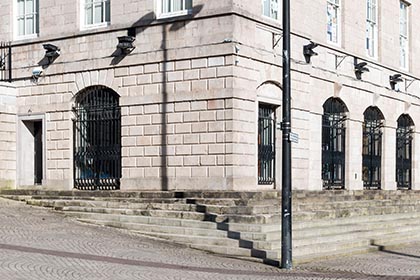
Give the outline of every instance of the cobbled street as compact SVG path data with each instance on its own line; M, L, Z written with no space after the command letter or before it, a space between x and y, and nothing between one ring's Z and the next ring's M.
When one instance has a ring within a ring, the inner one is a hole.
M148 279L158 280L209 279L213 280L222 279L420 279L420 244L394 250L316 262L295 267L293 271L287 272L274 267L254 262L210 254L174 244L153 239L123 230L87 225L53 212L47 209L28 206L23 203L0 199L0 280L82 279L86 280L103 279Z

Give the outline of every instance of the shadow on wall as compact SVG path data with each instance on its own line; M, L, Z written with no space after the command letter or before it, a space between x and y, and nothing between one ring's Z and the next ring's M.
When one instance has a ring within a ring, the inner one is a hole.
M162 19L156 19L156 14L153 12L146 14L134 23L128 31L133 33L134 36L142 33L154 23L157 25L161 25L162 31L162 38L160 50L163 51L163 60L161 72L162 72L162 84L161 88L162 100L162 104L160 112L162 114L161 129L161 161L160 163L161 171L159 175L161 179L161 189L165 191L169 190L168 181L167 156L168 156L167 141L167 117L168 107L167 78L166 80L168 68L167 69L168 55L167 43L168 37L168 32L174 32L186 27L191 20L200 13L204 5L197 5L192 8L192 12L190 14L183 16L174 18ZM116 65L122 61L127 55L123 54L119 56L115 56L110 65Z

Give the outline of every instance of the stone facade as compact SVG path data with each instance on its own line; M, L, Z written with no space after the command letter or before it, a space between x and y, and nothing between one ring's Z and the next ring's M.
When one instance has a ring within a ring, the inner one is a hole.
M276 108L276 122L280 122L282 97L281 86L281 21L263 16L261 2L246 0L194 0L192 14L185 16L156 19L156 1L134 0L111 1L111 23L107 26L91 29L81 27L81 3L61 0L40 1L39 37L22 40L15 39L12 0L0 4L0 40L13 42L13 83L0 83L0 183L2 187L20 187L28 185L20 179L34 174L26 170L28 158L22 159L21 147L27 145L20 130L25 122L41 121L45 130L43 145L44 152L42 188L73 189L73 108L77 94L88 86L103 85L120 95L122 160L121 189L188 189L257 190L281 188L281 130L276 133L275 184L258 186L258 104L270 104ZM341 8L341 40L337 45L326 42L326 1L299 1L292 2L292 130L299 134L299 142L293 145L293 187L297 189L322 190L322 128L323 103L330 97L340 98L347 105L345 183L346 189L362 189L362 135L363 113L369 105L378 107L384 115L381 180L383 189L396 189L395 160L397 118L402 114L409 114L416 124L420 116L418 92L420 88L419 37L412 32L410 38L409 72L399 68L399 1L393 0L379 6L379 54L377 59L367 58L365 47L365 1L343 1ZM33 79L31 71L44 60L43 42L60 46L61 55L47 67L38 79ZM117 37L135 31L135 50L125 57L115 57ZM420 189L420 152L417 125L414 132L412 188ZM389 75L401 73L408 84L399 91L390 90ZM354 77L354 58L367 62L370 72L364 74L362 81ZM301 50L310 40L319 44L311 63L306 63ZM413 3L410 7L411 32L418 20L414 16L420 7Z

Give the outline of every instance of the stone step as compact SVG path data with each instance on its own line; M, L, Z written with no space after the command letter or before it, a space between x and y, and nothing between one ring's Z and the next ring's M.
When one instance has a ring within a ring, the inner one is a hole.
M325 199L332 198L337 201L339 200L346 201L350 196L353 200L372 199L372 200L379 199L386 199L394 197L420 197L420 190L349 190L339 190L315 191L297 190L293 190L293 195L292 193L294 199L310 199L314 201L325 201Z
M176 243L191 245L218 246L223 246L230 249L231 251L237 249L237 248L261 250L261 251L268 250L272 250L280 247L282 241L274 241L270 242L260 241L252 241L240 239L225 237L203 236L198 236L185 234L169 233L160 233L141 230L135 230L135 232L141 234L154 237L161 238L166 240L170 240Z
M369 200L357 201L346 201L328 202L321 204L318 203L296 202L293 211L303 211L324 210L349 209L351 210L360 208L364 209L374 207L402 206L405 205L420 205L420 200L413 199L401 201L396 201L388 199L389 200L383 200L373 201Z
M321 255L330 253L335 251L351 249L365 246L366 247L370 246L369 240L364 239L360 240L347 240L331 242L317 243L313 244L301 245L297 246L293 245L293 255L298 256L317 253Z
M189 198L212 198L219 199L223 198L249 200L250 199L274 199L279 197L280 193L277 191L261 191L257 192L247 191L119 191L121 190L113 191L84 191L80 190L64 191L38 190L0 190L0 195L12 195L39 196L57 198L65 196L69 197L88 198L93 197L110 198L114 197L115 198L180 198L184 199Z
M156 237L167 240L170 240L176 243L185 244L207 245L212 246L222 246L232 248L236 248L240 247L239 245L240 241L238 240L226 238L220 238L208 236L192 236L175 234L165 233L152 233L145 231L133 231L135 232L144 235Z
M334 235L339 235L348 232L362 231L371 230L380 230L389 228L400 227L407 227L418 226L419 224L418 220L410 218L406 218L402 219L397 219L386 221L378 220L370 222L365 222L347 223L324 226L307 227L296 229L294 227L293 233L293 237L297 239L303 239L307 238L310 239L315 238L319 236Z
M420 231L417 227L416 229L404 231L405 232L400 232L388 233L390 234L376 236L374 239L370 239L370 243L371 245L375 245L376 247L381 246L396 246L405 244L410 243L416 241L420 241Z
M206 205L187 204L183 201L178 200L176 201L161 203L146 202L142 203L134 202L121 202L109 201L87 200L63 200L28 199L27 203L34 206L51 207L59 208L60 207L80 207L103 208L112 208L140 210L160 210L183 211L190 211L204 213L227 214L245 214L249 215L254 214L263 214L278 213L279 209L273 209L273 207L267 206L236 206Z
M70 212L83 212L88 213L109 214L125 216L132 216L155 217L162 217L167 218L182 219L197 220L204 221L212 219L214 217L208 217L209 215L204 213L184 211L160 210L142 210L130 209L108 208L90 207L68 206L61 207L57 207L53 208L57 211ZM219 219L216 216L214 219Z
M193 224L188 226L184 224L181 226L169 226L153 224L132 223L124 222L119 222L103 220L77 219L81 222L111 227L122 228L133 231L136 231L153 234L173 234L191 236L202 236L224 238L228 238L228 231L218 230L215 224L212 224L204 226L200 223Z
M352 231L348 231L337 234L337 233L321 235L316 237L314 236L303 238L295 238L294 243L297 246L302 246L306 245L322 243L326 243L349 240L359 240L364 239L368 240L385 235L398 233L402 234L416 230L420 231L420 224L407 226L391 225L385 225L381 228L371 229L368 225L364 224L360 229Z
M295 221L302 221L321 220L326 219L330 220L333 219L337 219L349 217L355 217L368 216L390 214L401 213L416 212L420 212L420 205L401 205L399 206L383 206L363 208L346 209L326 210L317 210L302 212L304 211L295 212L293 215Z
M355 217L349 217L337 219L331 219L329 220L325 219L317 220L297 221L293 223L293 229L296 230L304 228L323 227L328 227L336 225L346 226L344 225L350 224L370 222L380 221L385 222L392 222L393 220L406 219L420 219L420 212L409 212L407 213L397 213L382 215L361 216Z
M239 247L235 248L223 246L206 245L200 244L188 244L189 247L192 248L213 253L228 256L246 257L251 258L256 258L261 260L272 265L279 266L278 259L269 259L268 252L263 250L253 249L241 248ZM271 254L273 255L278 256L278 254Z
M311 262L324 260L331 259L348 256L367 253L371 252L378 251L378 248L371 246L359 246L361 247L357 247L337 250L325 253L320 254L320 253L305 254L297 256L293 256L293 262L295 266L302 264Z
M272 223L280 221L280 214L266 214L244 215L231 214L219 215L210 213L206 213L183 211L159 210L141 210L129 209L107 208L89 207L67 206L63 207L56 207L54 210L66 212L83 212L90 213L113 214L117 214L129 216L141 216L160 217L186 219L208 221L220 223L224 222L243 223Z

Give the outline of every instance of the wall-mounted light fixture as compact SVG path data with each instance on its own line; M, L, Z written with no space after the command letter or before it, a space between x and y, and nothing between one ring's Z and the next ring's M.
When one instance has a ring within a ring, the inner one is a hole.
M60 57L60 48L52 44L43 44L43 47L46 51L45 56L48 60L48 64L51 64L59 55Z
M118 43L117 47L120 51L121 55L126 55L132 52L135 48L134 44L133 44L136 39L134 36L120 36L122 37L118 37L118 39L119 43Z
M366 72L369 72L369 68L365 67L367 66L367 62L360 62L359 64L356 58L354 62L354 67L355 75L358 80L361 80L362 78L362 74Z
M303 46L303 54L305 58L306 63L308 63L308 65L311 61L311 57L314 56L318 55L319 54L315 52L312 50L318 46L319 45L311 41L310 44L306 45Z
M394 74L389 77L390 83L392 90L396 90L396 87L397 83L402 82L403 82L403 79L401 78L401 74Z
M37 83L39 78L40 78L43 72L43 68L40 66L33 68L32 71L32 78L34 83Z

